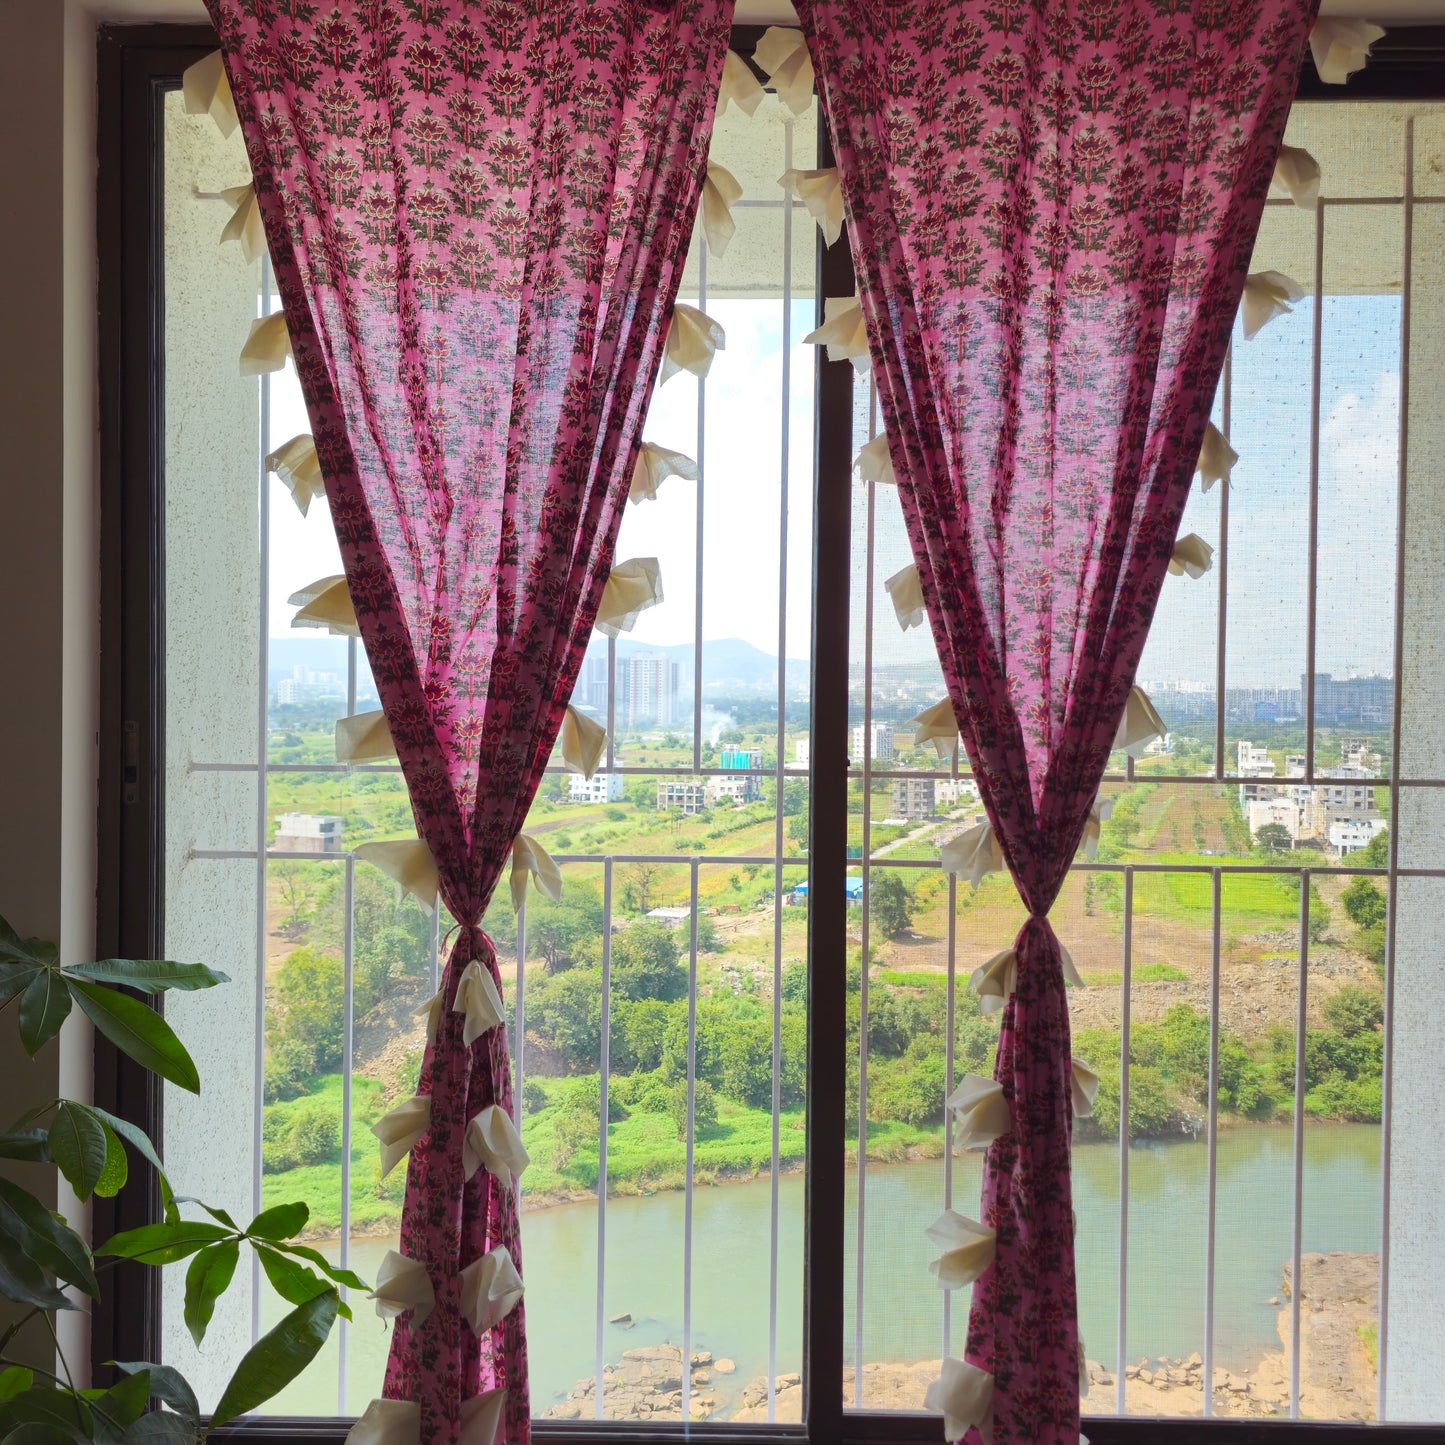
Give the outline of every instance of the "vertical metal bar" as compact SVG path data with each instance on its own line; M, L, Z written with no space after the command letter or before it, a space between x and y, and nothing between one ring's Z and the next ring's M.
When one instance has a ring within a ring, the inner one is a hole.
M270 523L270 481L263 458L270 452L271 406L270 376L262 376L260 389L259 536L258 581L259 598L256 838L256 959L255 1018L256 1055L254 1069L252 1211L258 1214L262 1207L262 1150L265 1098L264 1069L266 993L267 891L268 777ZM261 1335L261 1273L259 1257L253 1253L251 1327L253 1344ZM260 304L262 316L271 311L271 274L269 258L263 258L260 275Z
M1217 1163L1221 960L1222 870L1217 867L1211 870L1212 898L1211 971L1210 975L1207 1194L1206 1254L1205 1265L1205 1332L1203 1363L1203 1413L1207 1418L1213 1415L1213 1367L1214 1353Z
M1290 1419L1299 1418L1300 1356L1302 1215L1304 1120L1304 1099L1306 1084L1306 1058L1309 932L1310 870L1304 867L1300 870L1299 963L1295 1050L1293 1168L1294 1187L1292 1233L1290 1308Z
M1130 1130L1129 1124L1130 1040L1131 1023L1133 868L1125 866L1123 881L1123 946L1122 971L1119 1127L1119 1266L1117 1314L1116 1414L1126 1414L1126 1394L1128 1286L1129 1166Z
M949 873L947 886L948 910L945 1040L945 1099L955 1089L955 1004L957 921L957 876ZM953 1111L945 1107L944 1116L945 1145L943 1206L945 1210L952 1209L953 1193ZM942 1358L951 1356L951 1313L952 1291L946 1290L942 1292Z
M355 858L348 854L344 867L345 922L343 938L343 964L344 968L341 1151L340 1264L343 1269L350 1268L353 1076L354 1049L355 951L354 884ZM342 1318L338 1344L338 1415L347 1416L347 1390L349 1333L347 1321ZM341 1296L344 1302L347 1297L346 1286L341 1287ZM352 653L354 679L354 649Z
M777 1316L779 1265L782 953L784 872L783 868L787 683L787 595L788 579L791 375L792 235L793 205L790 199L783 211L783 268L781 342L781 378L777 712L775 775L775 870L771 1109L769 1302L767 1396L767 1419L771 1424L776 1418ZM794 120L790 117L784 121L784 149L785 171L793 167Z
M440 988L440 928L441 906L432 909L429 951L430 979L433 994Z
M699 883L699 859L693 858L690 867L690 923L688 985L687 1097L684 1220L683 1337L681 1369L681 1413L684 1424L691 1420L692 1291L695 1122L697 1001L697 930Z
M607 768L611 770L617 766L617 760L615 739L616 731L616 697L617 693L616 654L616 637L609 636L607 640Z
M1312 779L1315 774L1315 706L1317 631L1321 371L1321 354L1323 307L1323 271L1325 198L1320 197L1314 213L1314 286L1312 334L1308 525L1306 669L1302 700L1305 725L1305 776Z
M809 986L804 1341L804 1420L812 1440L840 1439L843 1426L842 1381L844 1354L847 1008L845 961L848 947L844 893L847 864L848 692L853 367L820 354L816 362L813 528L808 949ZM854 277L846 243L827 248L818 236L817 322L823 322L823 296L851 294ZM833 164L826 125L819 124L819 167Z
M1406 547L1408 503L1410 368L1413 264L1414 150L1414 117L1405 122L1401 308L1395 600L1393 651L1393 696L1383 1033L1381 1150L1382 1212L1377 1330L1377 1419L1387 1420L1388 1311L1390 1271L1393 1070L1393 1035L1401 818L1402 733Z
M526 899L516 914L517 937L516 952L514 1077L514 1122L519 1132L522 1125L522 1100L524 1085L525 993L526 919Z
M347 641L347 695L346 710L348 716L356 713L357 709L358 660L359 638L349 637Z
M1218 547L1215 556L1215 568L1218 578L1218 599L1216 677L1216 710L1214 778L1222 780L1224 776L1225 703L1227 690L1227 644L1230 480L1227 476L1221 482ZM1229 441L1232 422L1232 340L1225 356L1223 371L1222 434Z
M606 1215L608 1192L608 1137L610 1062L610 1007L613 863L610 857L604 861L604 876L600 1045L600 1081L597 1242L596 1331L594 1387L595 1419L604 1419L604 1349L606 1250Z
M870 946L872 715L871 699L876 517L876 484L869 480L866 484L866 519L862 750L861 931L860 1021L858 1047L858 1116L856 1181L854 1341L854 1409L863 1408L864 1338L864 1311L866 1267L867 1100Z
M697 439L696 456L698 471L695 495L695 599L694 668L693 769L695 774L701 771L703 656L703 613L704 537L706 462L706 378L697 378ZM699 266L699 309L706 310L707 284L707 247L704 242L700 247Z

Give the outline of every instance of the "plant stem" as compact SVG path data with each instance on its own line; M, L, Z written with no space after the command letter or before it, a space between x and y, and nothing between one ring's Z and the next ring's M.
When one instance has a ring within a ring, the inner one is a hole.
M67 1362L59 1342L53 1319L48 1312L43 1312L43 1317L55 1346L57 1355L64 1371L67 1384L72 1394L77 1391Z

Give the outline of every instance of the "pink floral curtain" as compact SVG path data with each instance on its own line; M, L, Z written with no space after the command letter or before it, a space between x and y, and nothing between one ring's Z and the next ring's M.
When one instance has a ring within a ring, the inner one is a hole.
M429 1275L436 1305L420 1325L398 1319L384 1388L388 1399L420 1402L420 1441L455 1445L487 1392L506 1389L499 1441L526 1442L529 1423L523 1308L476 1334L458 1306L462 1271L501 1245L521 1267L512 1179L463 1163L467 1125L491 1105L513 1111L505 1030L496 1026L465 1044L466 1014L451 1008L463 970L477 959L499 985L494 948L479 924L527 813L571 695L608 571L636 448L691 233L731 19L732 0L207 0L225 56L358 622L443 899L460 925L417 1093L430 1101L430 1123L411 1150L400 1251Z
M1004 1011L995 1069L1013 1124L986 1154L982 1220L997 1233L996 1261L975 1286L965 1360L991 1377L993 1445L1078 1445L1078 1341L1070 1186L1071 1098L1070 1033L1061 952L1047 917L1081 838L1131 687L1191 481L1316 0L796 0L839 164L889 448L939 657L991 824L1030 916L1016 940L1017 986Z

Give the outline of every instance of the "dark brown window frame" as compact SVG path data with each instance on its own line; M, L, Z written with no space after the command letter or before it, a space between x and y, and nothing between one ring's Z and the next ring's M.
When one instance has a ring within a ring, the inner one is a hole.
M97 945L103 955L154 956L160 952L164 685L163 652L163 310L160 116L163 94L176 87L185 68L217 46L209 26L102 26L98 42L101 480L101 766ZM842 1179L845 1159L846 996L841 980L813 970L812 959L841 956L846 948L846 917L842 906L809 909L810 998L804 1326L805 1424L745 1426L534 1421L532 1434L544 1445L666 1445L697 1437L721 1445L941 1440L937 1417L843 1410L844 1215ZM850 587L852 365L823 362L818 369L815 446L813 590L835 602L813 610L811 864L815 899L842 898L846 871L848 731L847 667L817 667L816 659L848 658L848 608L835 605ZM1384 1445L1445 1440L1445 1426L1318 1424L1304 1421L1089 1416L1085 1428L1092 1445L1273 1445ZM1344 86L1322 86L1307 58L1298 94L1302 101L1445 99L1445 26L1394 30L1375 46L1371 64ZM110 1379L109 1359L157 1358L161 1347L158 1272L126 1264L92 1317L92 1365L97 1384ZM95 1056L96 1101L162 1137L161 1096L155 1081L98 1038ZM213 1439L302 1444L343 1441L349 1420L268 1417L239 1422ZM146 1187L94 1205L94 1237L155 1219L160 1203L153 1175ZM846 243L824 251L820 244L820 296L851 293L854 282ZM749 55L762 29L736 27L733 47Z

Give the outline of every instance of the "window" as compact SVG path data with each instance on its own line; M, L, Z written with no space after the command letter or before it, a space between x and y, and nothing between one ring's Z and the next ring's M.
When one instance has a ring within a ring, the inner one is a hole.
M883 581L911 560L894 490L847 477L853 455L881 426L869 382L802 345L820 297L852 289L845 247L819 254L813 222L775 186L784 170L821 164L815 113L793 118L770 96L757 117L722 116L712 153L744 183L736 236L720 259L694 245L682 294L724 324L728 347L705 385L681 376L657 391L645 435L702 463L627 514L617 555L658 557L667 599L618 640L595 639L574 700L609 726L609 756L590 782L555 761L527 824L564 866L563 902L494 903L485 922L500 950L528 1169L521 1190L533 1407L543 1434L598 1420L785 1428L866 1438L889 1411L888 1432L937 1438L921 1400L941 1354L961 1350L968 1302L932 1289L924 1230L943 1208L977 1201L980 1158L953 1150L941 1101L960 1074L991 1069L994 1033L967 981L1023 920L1006 878L963 887L937 869L937 848L981 809L965 763L914 745L912 717L944 695L927 629L900 632ZM1240 454L1231 485L1194 493L1183 525L1215 547L1211 572L1168 580L1140 675L1171 731L1138 762L1117 756L1097 858L1080 859L1052 915L1088 986L1072 995L1076 1049L1102 1076L1098 1109L1077 1131L1075 1181L1082 1330L1089 1350L1091 1438L1160 1438L1147 1416L1445 1420L1432 1346L1445 1311L1445 1232L1439 1228L1438 923L1442 890L1439 625L1445 581L1433 447L1444 329L1439 306L1445 103L1384 98L1419 44L1366 72L1382 94L1300 103L1288 139L1320 159L1325 198L1314 212L1271 201L1255 263L1296 277L1307 298L1229 358L1214 418ZM106 31L105 103L116 120L102 174L116 200L105 321L117 364L107 373L108 873L101 934L118 951L201 958L233 975L230 987L166 1005L201 1064L207 1095L136 1098L128 1071L101 1055L98 1086L164 1128L171 1168L239 1207L307 1197L316 1243L367 1276L396 1232L404 1173L379 1179L369 1124L412 1085L449 919L429 919L351 851L412 830L398 769L335 763L334 721L377 704L360 645L291 629L291 593L339 567L323 501L303 516L261 458L308 427L291 371L243 382L234 361L250 320L277 305L265 269L216 244L227 211L211 194L246 179L244 147L182 111L175 85L206 33ZM128 1313L97 1325L98 1361L143 1329L205 1391L277 1310L258 1280L233 1288L197 1357L173 1295L138 1277ZM293 1437L325 1433L377 1393L389 1336L363 1306L273 1407Z

